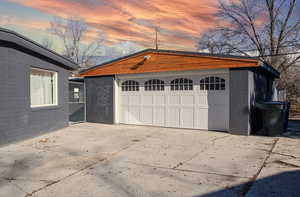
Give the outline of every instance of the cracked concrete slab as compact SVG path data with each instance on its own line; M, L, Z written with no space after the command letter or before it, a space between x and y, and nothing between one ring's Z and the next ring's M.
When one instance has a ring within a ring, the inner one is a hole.
M295 157L300 157L300 149L296 147L300 147L300 139L296 138L286 138L282 137L281 139L280 137L280 141L276 147L275 146L274 152L276 153L288 155Z
M291 167L300 168L300 158L295 158L297 159L293 159L279 160L282 164L283 164L291 166Z
M273 151L274 138L251 136L234 136L226 133L192 130L151 127L120 125L107 125L87 123L79 124L42 136L0 148L0 195L21 197L38 196L46 197L55 196L133 196L203 196L207 197L220 196L244 196L250 188L248 195L256 194L254 190L259 191L263 188L257 186L256 181L264 180L277 174L295 171L295 169L277 162L279 160L297 159L299 153L296 147L300 150L300 145L296 139L280 138ZM248 183L254 180L254 184L248 187ZM253 179L257 175L257 180Z
M96 164L94 167L74 176L71 180L66 180L37 193L38 196L48 196L63 195L66 190L71 191L70 196L112 196L131 196L192 196L196 196L217 191L221 189L227 189L221 193L231 196L236 195L240 188L232 188L237 184L243 183L247 181L245 178L229 177L207 174L200 175L196 173L188 172L182 172L171 169L164 169L142 165L129 163L120 160L116 161L112 161ZM78 187L74 187L74 185L78 185Z
M205 152L196 156L188 162L184 163L177 168L181 169L189 169L194 170L201 169L205 171L215 172L215 173L232 175L251 178L258 170L267 154L266 152L261 150L257 149L257 142L251 141L251 138L242 142L229 143L233 139L226 139L227 144L223 142L217 142L214 146L210 146ZM267 142L271 141L267 138ZM246 146L245 141L248 141ZM263 139L261 143L264 143ZM233 137L236 138L236 136Z
M202 131L203 135L199 135L199 131L193 131L183 132L177 129L171 129L167 130L165 129L160 132L145 140L144 143L137 143L128 149L127 151L120 154L120 157L123 156L124 160L132 162L141 163L157 166L164 167L172 168L177 166L183 161L188 160L193 157L200 152L207 150L211 145L211 141L216 138L219 137L229 136L229 134L223 133L217 133ZM140 157L136 157L137 154Z
M299 139L279 138L277 143L273 150L270 154L270 156L263 167L251 189L245 197L254 197L258 196L271 197L278 197L283 196L294 197L298 197L300 192L299 184L300 180L300 167L296 166L299 164L299 147L300 149Z

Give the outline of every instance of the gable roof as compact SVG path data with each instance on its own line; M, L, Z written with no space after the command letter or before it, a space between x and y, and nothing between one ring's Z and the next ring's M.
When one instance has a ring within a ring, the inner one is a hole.
M87 69L80 72L80 76L86 77L89 76L100 76L122 74L131 74L157 72L179 71L192 70L210 69L233 68L241 68L262 67L261 62L257 58L241 56L223 55L214 55L206 53L190 52L183 51L163 50L148 49L126 56L106 62L96 66Z
M0 27L0 46L6 46L6 43L11 43L18 46L42 56L56 62L60 65L65 67L70 70L74 70L78 68L79 66L75 63L68 59L62 56L55 52L44 47L38 43L13 31L6 29Z

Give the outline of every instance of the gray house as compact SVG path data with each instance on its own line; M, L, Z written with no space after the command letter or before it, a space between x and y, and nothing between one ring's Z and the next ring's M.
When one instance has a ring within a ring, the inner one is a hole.
M271 101L273 96L273 82L275 78L279 77L279 73L272 67L254 58L235 56L215 55L193 52L148 49L143 51L96 66L81 72L81 76L85 78L86 96L86 120L90 122L114 124L127 124L196 129L197 130L215 130L224 131L234 134L249 135L257 130L255 110L252 109L256 102Z
M50 50L43 47L37 43L14 32L0 28L0 120L0 145L11 142L35 136L57 129L67 127L69 119L68 108L68 78L70 71L77 68L76 64Z

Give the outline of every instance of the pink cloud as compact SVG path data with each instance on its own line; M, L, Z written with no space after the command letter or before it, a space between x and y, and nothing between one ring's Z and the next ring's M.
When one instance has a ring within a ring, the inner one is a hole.
M205 0L131 0L124 1L116 0L105 0L101 1L91 0L33 0L10 0L35 9L57 16L66 18L73 16L82 17L92 26L102 31L106 32L109 43L113 43L126 40L135 42L147 47L153 47L154 33L154 27L159 26L161 30L160 35L160 41L164 47L169 47L179 46L186 49L194 50L195 42L195 38L208 29L216 25L216 18L214 15L217 11L217 0L213 0L209 1ZM33 26L39 26L36 22Z

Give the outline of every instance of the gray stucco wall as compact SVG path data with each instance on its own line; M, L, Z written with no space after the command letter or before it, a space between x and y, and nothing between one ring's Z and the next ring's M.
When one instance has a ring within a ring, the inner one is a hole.
M249 135L255 133L259 130L260 125L258 123L260 118L255 109L255 103L260 102L271 101L273 96L274 92L272 88L274 80L274 77L273 77L267 73L260 70L234 69L230 69L230 111L229 132L233 134L244 135Z
M249 77L251 77L251 71L245 70L235 70L231 69L229 74L230 80L230 106L229 131L231 134L244 135L249 135L250 133L250 110L249 106L250 92L251 85L249 82Z
M105 76L103 77L91 77L85 78L86 98L86 121L89 122L98 123L113 124L114 122L114 77L112 76Z
M27 52L25 48L21 50L16 46L7 44L6 46L0 46L0 126L0 145L24 139L43 134L50 131L51 131L68 126L68 79L69 71L50 62L42 59L29 51ZM31 109L30 104L30 67L36 67L56 71L58 72L58 106L55 107Z

